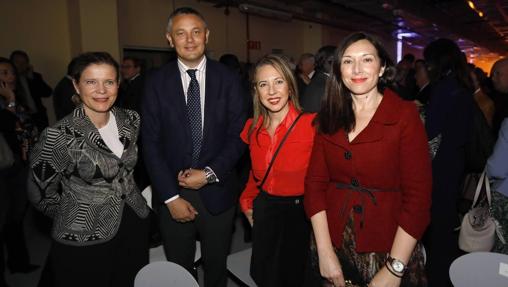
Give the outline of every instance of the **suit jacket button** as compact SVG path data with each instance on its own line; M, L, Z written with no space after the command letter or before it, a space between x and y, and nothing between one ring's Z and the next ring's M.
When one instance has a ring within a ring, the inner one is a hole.
M121 196L121 199L125 199L126 197L125 193L124 195L123 193Z
M354 205L353 207L353 211L356 213L361 214L363 211L363 207L360 205Z
M344 152L344 158L347 160L351 160L352 156L352 155L351 151L348 151Z
M121 177L118 181L119 183L123 183L124 179L122 178Z
M352 178L351 183L351 185L355 187L359 187L360 183L359 185L359 181L355 178Z

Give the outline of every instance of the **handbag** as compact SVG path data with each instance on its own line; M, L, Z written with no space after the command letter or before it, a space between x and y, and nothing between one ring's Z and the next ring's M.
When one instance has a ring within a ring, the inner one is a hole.
M468 252L476 252L480 251L489 252L494 246L496 232L499 227L499 225L496 220L492 217L490 212L491 200L491 193L489 180L484 169L481 175L477 185L472 206L470 210L464 215L460 230L458 243L461 250ZM487 204L477 204L483 185L485 185Z
M4 137L0 132L0 170L2 170L11 167L14 163L14 156L12 151Z

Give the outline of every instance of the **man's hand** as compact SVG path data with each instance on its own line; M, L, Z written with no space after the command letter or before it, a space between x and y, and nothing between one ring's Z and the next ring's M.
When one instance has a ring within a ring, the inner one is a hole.
M183 223L191 221L195 219L195 217L198 213L194 207L187 201L180 197L166 204L173 219L179 222Z
M204 170L190 169L186 169L188 170L181 171L179 172L178 177L178 181L180 186L187 189L192 189L197 190L201 188L205 185L207 184L207 182L206 175Z

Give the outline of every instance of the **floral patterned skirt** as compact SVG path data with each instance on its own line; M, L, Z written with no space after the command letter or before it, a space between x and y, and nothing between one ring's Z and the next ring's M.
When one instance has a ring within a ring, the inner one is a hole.
M369 252L365 253L357 253L353 226L353 217L351 216L344 230L344 239L340 249L333 247L341 265L343 274L346 281L346 286L367 286L376 274L385 264L388 253ZM424 255L422 246L419 242L415 248L408 264L408 268L401 281L401 287L423 287L427 286L427 280L424 265ZM312 236L311 249L311 259L313 268L319 273L319 263L314 236ZM323 280L323 286L327 286L329 281Z
M502 235L506 243L505 245L496 235L495 240L495 244L492 252L500 253L504 254L508 254L508 197L498 192L492 191L492 197L491 214L499 223L501 225Z

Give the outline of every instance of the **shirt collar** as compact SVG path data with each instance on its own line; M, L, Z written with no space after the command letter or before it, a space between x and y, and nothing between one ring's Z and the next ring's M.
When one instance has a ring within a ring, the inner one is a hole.
M128 80L128 81L132 81L136 79L136 78L140 76L140 73L138 73L129 79Z
M287 130L289 129L293 122L299 114L300 112L295 108L293 103L291 101L288 102L289 108L289 110L287 114L279 125L276 130L276 132L282 127L283 127ZM257 126L259 127L263 122L263 118L261 115L258 120ZM260 131L260 132L265 133L267 133L266 128L262 127Z
M206 64L206 56L204 56L200 62L196 67L192 68L191 68L186 65L178 58L178 65L179 69L182 74L186 73L187 70L192 69L196 69L199 73L203 73L205 72Z
M419 92L423 91L429 84L431 82L428 82L422 86L419 90Z

